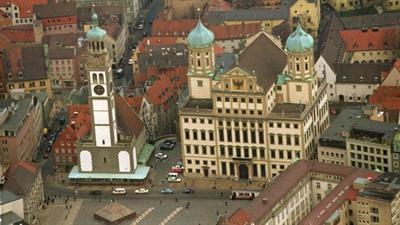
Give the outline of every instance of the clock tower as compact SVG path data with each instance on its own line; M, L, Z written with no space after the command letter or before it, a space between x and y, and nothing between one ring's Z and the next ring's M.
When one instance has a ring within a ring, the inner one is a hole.
M106 32L98 26L98 18L97 14L93 13L92 18L92 26L90 30L87 34L88 48L89 55L88 55L86 68L88 72L89 92L89 104L91 105L92 125L92 134L94 145L100 147L108 147L112 146L118 142L117 133L117 126L115 106L115 99L113 87L113 78L111 68L111 61L108 56L106 42L105 43Z

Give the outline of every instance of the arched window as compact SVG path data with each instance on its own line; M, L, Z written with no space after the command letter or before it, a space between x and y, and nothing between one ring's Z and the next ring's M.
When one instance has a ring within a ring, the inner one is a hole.
M209 66L210 66L210 61L207 57L206 61L206 65Z
M297 72L300 71L300 64L298 63L296 63L296 70Z
M105 74L101 73L99 75L99 82L100 84L104 84L105 83L104 79L104 75Z
M99 42L96 42L96 50L99 50L100 46L99 47Z
M105 49L104 48L104 42L102 40L101 45L101 50Z
M199 58L197 61L197 66L200 67L201 67L201 60Z
M308 68L308 63L305 63L305 69L307 72Z
M93 73L92 76L92 82L93 84L97 84L98 82L97 78L97 74L95 73Z

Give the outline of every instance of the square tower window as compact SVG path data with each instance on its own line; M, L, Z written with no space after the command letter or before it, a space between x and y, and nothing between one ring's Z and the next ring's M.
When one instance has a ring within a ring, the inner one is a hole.
M199 80L197 82L197 86L199 87L203 87L203 81Z

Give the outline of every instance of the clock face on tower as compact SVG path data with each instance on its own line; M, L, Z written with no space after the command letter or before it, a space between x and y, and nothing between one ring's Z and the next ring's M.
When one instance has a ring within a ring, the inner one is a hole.
M94 90L94 92L98 95L103 95L105 91L104 87L100 85L96 85L93 90Z

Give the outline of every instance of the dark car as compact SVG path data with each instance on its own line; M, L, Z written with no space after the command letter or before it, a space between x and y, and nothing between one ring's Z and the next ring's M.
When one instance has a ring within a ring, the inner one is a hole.
M176 145L176 141L174 140L165 140L163 143L170 145L174 145L175 146Z
M183 193L188 194L193 194L194 192L194 190L190 188L185 188L183 191Z
M160 146L160 150L173 150L175 146L175 145L165 143L161 143Z
M146 31L145 30L142 34L143 37L147 37L148 36L148 32Z
M94 191L90 191L89 194L95 196L101 195L103 193L99 190L92 190Z

